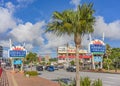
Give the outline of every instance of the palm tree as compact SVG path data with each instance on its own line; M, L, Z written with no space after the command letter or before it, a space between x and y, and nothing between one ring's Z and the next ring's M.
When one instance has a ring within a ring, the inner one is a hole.
M105 62L107 65L108 70L109 72L109 68L111 67L109 67L112 62L111 59L108 58L110 56L112 51L112 50L109 44L106 44L106 53L105 53L107 57L107 58L106 60L105 58Z
M76 86L80 86L80 81L79 66L79 49L81 46L82 36L83 38L84 34L90 33L94 31L93 26L93 25L95 21L95 17L92 15L94 14L93 5L92 3L86 4L87 3L81 5L81 6L79 5L76 11L72 10L66 10L60 13L61 12L57 12L57 11L53 13L53 18L51 22L49 24L48 22L48 27L46 31L47 32L52 32L58 36L60 36L64 34L67 34L71 36L72 35L74 36L74 40L76 48Z

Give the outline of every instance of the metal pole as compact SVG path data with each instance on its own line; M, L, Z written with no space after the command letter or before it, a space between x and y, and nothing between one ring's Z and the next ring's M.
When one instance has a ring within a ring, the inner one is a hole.
M93 69L95 69L95 64L94 59L94 55L92 53L92 61Z
M23 72L23 62L21 58L22 63L21 66L21 72Z
M14 66L14 59L12 57L12 63L13 73L15 71Z

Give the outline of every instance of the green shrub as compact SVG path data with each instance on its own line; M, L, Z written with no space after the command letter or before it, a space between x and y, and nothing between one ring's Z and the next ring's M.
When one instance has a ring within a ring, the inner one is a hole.
M38 72L36 71L27 71L26 70L25 75L28 74L30 76L37 76L38 74Z
M80 86L90 86L91 82L90 78L88 77L82 78L81 76L80 82Z
M94 81L93 82L92 86L104 86L102 84L102 80L99 79Z
M82 78L81 76L80 82L80 86L104 86L102 84L102 80L99 79L94 81L91 81L89 77L86 77ZM75 79L70 85L68 85L61 81L59 81L60 85L61 86L76 86L75 81L76 83Z

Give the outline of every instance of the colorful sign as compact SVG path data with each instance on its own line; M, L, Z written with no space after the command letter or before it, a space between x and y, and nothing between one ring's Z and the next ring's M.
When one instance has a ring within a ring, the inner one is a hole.
M90 46L90 52L93 53L103 53L101 54L105 53L106 49L104 42L100 40L93 40L95 41L91 41Z
M94 62L102 62L102 57L100 56L94 56Z
M22 60L14 60L14 64L22 64Z
M105 45L93 44L91 44L90 47L90 51L93 52L100 52L105 53L106 47L105 49Z
M9 56L12 57L25 57L26 55L26 51L18 50L10 50L9 52Z
M27 52L23 46L13 46L9 51L9 57L13 57L11 58L16 57L22 58L25 57Z
M58 47L58 53L67 53L67 47Z

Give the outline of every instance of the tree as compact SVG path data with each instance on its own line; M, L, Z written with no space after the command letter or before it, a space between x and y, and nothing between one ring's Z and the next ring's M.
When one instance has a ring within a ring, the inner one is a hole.
M73 59L72 61L70 61L71 66L72 65L75 65L75 63Z
M108 58L103 60L105 61L104 62L107 66L108 72L110 68L111 63L112 65L112 60Z
M36 53L34 53L30 52L30 53L26 55L26 61L31 64L31 69L32 71L32 66L33 62L39 61L38 60L38 58Z
M112 65L112 60L109 58L108 58L111 54L112 50L109 44L106 44L106 51L105 56L106 54L107 59L104 60L104 61L107 66L109 72L109 68L111 67L109 67L111 63Z
M80 86L80 82L79 67L79 48L81 48L81 44L82 38L85 34L90 33L92 33L94 31L93 26L95 21L95 17L92 15L94 14L93 5L92 3L86 4L87 3L81 5L81 6L79 5L76 11L72 10L66 10L62 12L61 13L56 11L56 12L53 13L53 17L52 21L48 23L48 27L46 31L47 32L52 32L58 36L65 35L63 34L68 34L69 36L73 35L74 36L74 40L76 48L76 86Z

